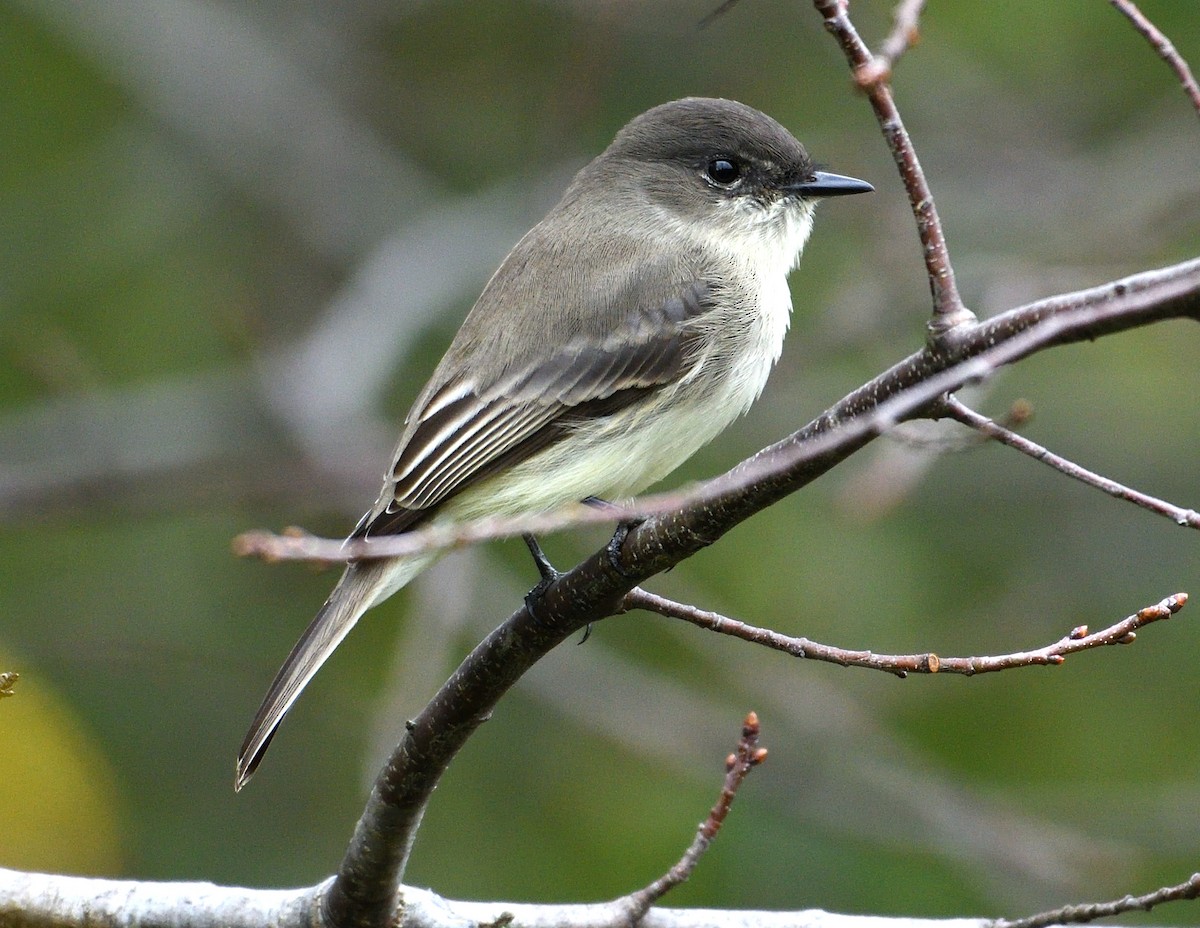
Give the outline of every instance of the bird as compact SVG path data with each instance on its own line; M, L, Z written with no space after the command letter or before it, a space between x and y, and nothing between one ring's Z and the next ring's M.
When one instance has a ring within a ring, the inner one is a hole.
M486 516L519 516L582 500L630 498L666 476L753 405L781 351L793 307L788 282L811 230L818 199L870 192L870 183L818 169L801 143L776 120L742 102L691 96L656 106L626 123L606 149L576 174L556 206L516 244L493 274L407 415L378 498L348 538L366 539ZM235 790L246 785L299 694L366 611L402 588L439 556L435 552L351 562L276 674L241 746L236 763Z

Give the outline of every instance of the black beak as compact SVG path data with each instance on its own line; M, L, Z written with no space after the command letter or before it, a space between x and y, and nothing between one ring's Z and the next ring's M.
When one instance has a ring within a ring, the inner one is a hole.
M782 189L804 198L821 198L850 195L874 191L873 186L867 182L850 177L816 170L805 180L788 184Z

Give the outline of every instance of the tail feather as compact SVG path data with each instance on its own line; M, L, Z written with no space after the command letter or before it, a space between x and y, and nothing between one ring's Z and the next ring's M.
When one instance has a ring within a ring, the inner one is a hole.
M254 718L238 756L236 767L235 790L240 790L249 780L259 765L281 721L308 683L366 611L408 582L429 563L427 558L355 562L349 565L335 588L294 647L277 674Z

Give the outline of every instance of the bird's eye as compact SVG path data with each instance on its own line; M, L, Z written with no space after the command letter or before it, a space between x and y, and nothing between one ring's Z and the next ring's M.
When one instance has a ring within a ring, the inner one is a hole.
M708 162L705 172L708 179L715 184L728 187L734 185L742 176L742 166L737 162L727 158L715 158Z

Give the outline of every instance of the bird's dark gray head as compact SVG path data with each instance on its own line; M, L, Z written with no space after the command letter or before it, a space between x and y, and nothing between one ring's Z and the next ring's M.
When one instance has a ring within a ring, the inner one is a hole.
M738 102L712 98L686 98L657 106L635 118L620 131L605 154L612 157L685 169L705 176L717 187L730 187L737 178L759 182L804 178L813 170L812 163L804 148L787 129L766 114Z
M761 214L764 219L780 218L781 211L796 212L789 205L809 214L811 201L822 197L870 191L870 184L816 170L806 150L788 130L770 116L736 101L710 98L685 98L652 108L629 122L594 164L636 183L642 193L664 208L686 218L712 214L714 208L733 203L742 215Z

